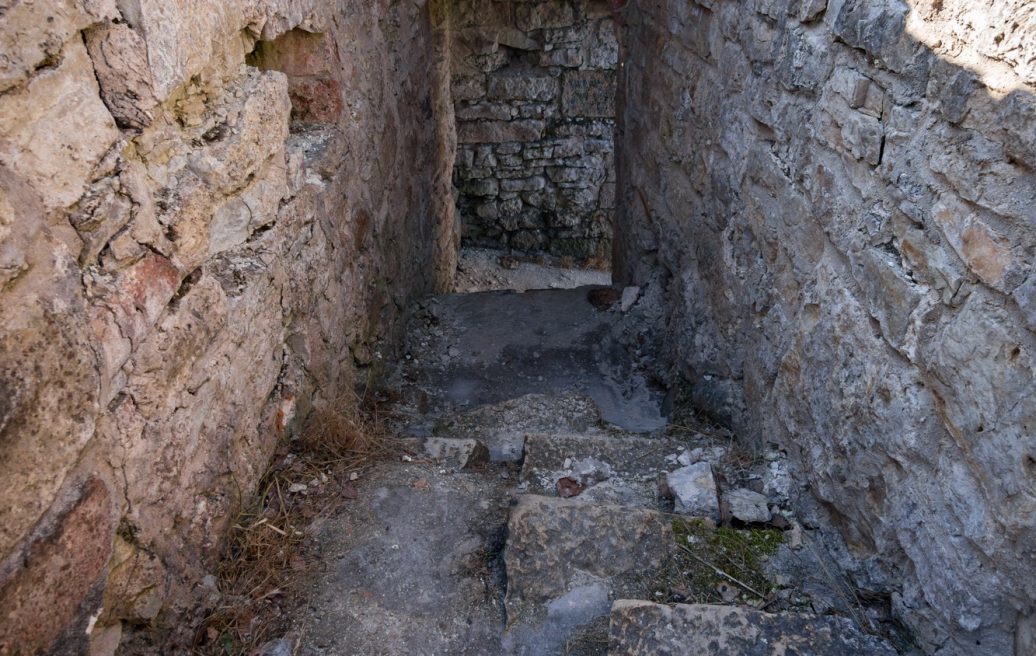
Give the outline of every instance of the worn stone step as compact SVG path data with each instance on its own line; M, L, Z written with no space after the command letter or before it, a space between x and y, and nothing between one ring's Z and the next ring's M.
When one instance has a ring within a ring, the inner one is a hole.
M650 595L654 575L671 559L674 541L670 520L665 514L650 510L526 494L518 500L509 517L505 564L508 582L505 603L508 620L508 631L504 644L507 653L546 655L573 651L572 642L597 641L601 649L590 649L585 653L603 653L607 640L607 618L614 598ZM590 634L596 629L599 634L596 638Z
M800 656L895 656L898 652L882 639L864 633L848 618L791 613L771 614L744 607L715 605L663 605L646 601L622 599L613 603L610 620L608 656L775 656L789 654Z
M579 394L565 394L529 394L497 403L483 405L445 416L434 427L432 432L438 437L477 439L487 445L492 461L517 461L521 459L526 434L545 432L592 432L602 423L598 408L591 399Z
M659 495L659 481L664 479L666 473L680 467L677 457L689 447L686 443L669 439L577 434L529 434L525 442L525 455L521 476L529 492L551 496L570 496L579 500L656 509L665 506ZM567 479L560 487L557 481Z

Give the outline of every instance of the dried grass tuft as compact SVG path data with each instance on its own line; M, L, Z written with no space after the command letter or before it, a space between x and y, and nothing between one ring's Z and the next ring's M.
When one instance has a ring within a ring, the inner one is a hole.
M339 501L355 498L356 492L349 475L391 451L384 394L361 398L349 394L312 412L296 438L280 445L251 502L239 514L232 525L217 573L221 603L209 614L198 633L194 653L200 656L245 656L255 653L263 644L287 632L287 613L301 601L303 590L301 583L317 560L308 551L310 544L310 527L317 518L332 511Z

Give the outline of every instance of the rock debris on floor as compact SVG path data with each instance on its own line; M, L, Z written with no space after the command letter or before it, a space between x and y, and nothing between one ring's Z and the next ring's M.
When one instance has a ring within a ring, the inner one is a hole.
M883 655L897 653L879 634L885 617L881 608L853 598L819 538L795 522L785 494L789 484L779 453L733 467L735 444L725 432L670 428L662 409L665 394L649 373L651 358L628 335L653 328L636 313L636 291L605 293L598 287L516 293L499 291L434 298L412 320L407 357L389 379L402 394L397 430L408 455L379 463L356 481L357 494L318 530L324 564L307 607L297 610L291 637L301 655L552 655L556 654Z

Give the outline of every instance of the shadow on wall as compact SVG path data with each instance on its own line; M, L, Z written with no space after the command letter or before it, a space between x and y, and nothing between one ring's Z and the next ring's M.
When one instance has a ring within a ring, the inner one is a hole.
M1036 382L1036 25L1036 6L1022 0L971 3L964 0L758 0L742 3L636 0L621 11L624 72L620 84L617 142L620 199L616 235L617 278L633 284L660 277L669 290L671 340L700 403L757 444L772 441L795 455L803 484L820 504L808 519L836 525L856 559L855 584L888 596L893 615L911 627L928 654L1030 656L1036 616Z

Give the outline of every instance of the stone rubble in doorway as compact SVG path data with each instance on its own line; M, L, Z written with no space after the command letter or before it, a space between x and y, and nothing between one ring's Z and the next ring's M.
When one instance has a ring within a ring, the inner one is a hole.
M294 618L302 656L359 653L511 654L528 656L680 653L695 654L719 618L732 618L720 634L725 644L736 645L759 636L774 637L773 645L830 644L829 654L896 653L873 633L887 614L854 598L820 536L789 518L779 531L775 519L795 516L781 493L782 454L747 458L728 434L706 426L644 428L641 415L617 414L625 426L605 421L609 390L622 385L610 372L617 367L632 378L642 360L631 359L614 324L627 319L619 307L601 312L591 309L587 289L523 294L503 299L510 316L534 323L499 332L495 343L482 342L484 313L499 317L501 298L496 292L428 301L411 323L411 359L389 378L406 397L396 409L397 430L410 455L379 464L357 481L357 497L322 529L328 576L318 580L313 600ZM533 351L551 352L550 358L595 359L596 366L581 369L582 381L597 397L570 388L567 370L540 363L541 392L535 393L507 378L537 369ZM440 365L413 346L436 331L454 341L466 366ZM468 377L501 393L497 397L449 396ZM596 322L590 356L575 344L586 334L588 318ZM877 645L873 652L836 651L846 645ZM740 528L722 522L721 498ZM638 402L661 407L662 395L647 395ZM738 557L752 566L736 570ZM699 483L693 493L683 479ZM668 617L682 633L674 637Z

